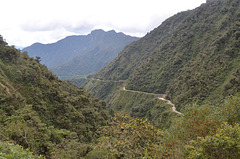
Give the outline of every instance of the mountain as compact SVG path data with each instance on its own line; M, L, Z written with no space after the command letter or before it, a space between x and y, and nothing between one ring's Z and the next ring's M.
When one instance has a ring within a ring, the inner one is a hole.
M122 159L127 158L167 158L171 159L194 158L240 158L240 97L239 93L240 87L240 53L240 4L239 0L207 0L207 3L193 10L180 13L170 18L143 38L127 46L111 63L96 74L79 79L70 80L88 89L88 93L66 81L59 80L55 75L48 71L47 67L40 64L40 58L30 58L26 52L21 53L12 46L7 45L0 35L0 158L85 158L89 159L104 158ZM109 107L119 112L109 120L113 112ZM90 94L106 100L107 104L97 98L93 98Z
M182 12L175 15L166 20L158 27L139 40L134 42L121 51L117 57L108 65L92 76L90 78L112 81L124 81L127 90L132 90L152 93L167 94L167 98L171 100L176 105L178 110L182 109L186 104L195 103L214 103L219 102L227 96L235 94L240 92L240 23L240 8L238 0L213 0L206 3L193 10ZM91 84L86 81L82 82L77 83L94 93L94 89L99 89L103 86ZM114 97L114 95L106 93L105 99ZM116 99L107 99L111 101L116 101ZM98 92L95 93L96 97L99 96ZM104 90L99 91L104 93Z
M43 65L39 63L39 59L30 58L26 53L22 53L17 49L12 46L8 46L0 35L0 126L1 130L0 135L0 152L5 151L4 145L9 145L6 147L11 147L9 143L18 144L34 153L38 155L43 155L49 158L79 158L92 148L89 144L96 138L96 130L102 125L106 125L106 120L110 118L110 112L106 108L106 103L92 97L82 89L78 88L70 83L60 80ZM10 148L6 151L15 151ZM20 158L16 156L12 158Z
M89 159L104 158L144 158L184 158L239 158L240 118L240 95L228 97L221 105L214 106L204 105L200 107L195 104L187 106L183 111L184 115L177 116L176 120L173 118L168 122L170 112L167 104L148 93L144 93L137 91L126 90L123 86L121 93L116 95L121 98L117 101L125 104L128 111L131 105L137 103L140 107L132 109L132 112L138 112L138 116L143 114L150 108L154 108L147 112L149 119L157 118L155 125L166 123L172 125L163 131L152 125L147 119L133 118L123 113L117 113L114 117L109 120L113 112L107 109L105 103L97 99L92 98L85 90L78 88L70 83L60 80L46 68L46 66L40 64L39 58L30 58L26 53L22 53L13 46L9 47L0 35L0 149L0 158L17 158L21 159L30 158L38 159L65 158L71 158L75 159L85 158ZM103 80L91 78L90 80L95 82L110 83L115 83L116 88L126 81L119 81ZM172 115L180 115L172 112ZM124 100L128 98L132 100Z
M86 35L73 36L69 36L55 43L50 44L46 44L36 43L30 46L23 49L22 52L27 51L31 57L41 57L41 63L44 64L58 76L63 79L80 77L89 74L96 72L106 65L117 56L117 55L125 46L138 39L139 38L129 36L122 33L117 33L113 30L106 32L102 30L93 30L90 34Z
M239 125L240 121L240 20L240 0L208 0L208 2L193 10L179 13L168 19L159 26L144 37L139 40L134 42L121 51L117 57L108 65L95 74L81 79L74 79L70 81L85 88L96 97L106 100L108 106L119 113L111 121L109 126L102 130L105 137L98 144L97 150L109 150L113 155L108 157L116 156L119 158L157 158L161 159L166 158L173 159L177 158L181 159L190 158L210 158L214 159L225 158L240 158L238 144L239 146L240 129ZM158 134L156 127L165 130ZM148 129L148 121L155 126ZM129 118L129 116L134 117L134 119ZM121 115L125 113L129 115Z

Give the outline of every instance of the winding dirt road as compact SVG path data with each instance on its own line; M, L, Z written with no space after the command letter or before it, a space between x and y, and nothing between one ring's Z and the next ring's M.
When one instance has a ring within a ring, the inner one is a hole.
M166 94L158 94L143 92L141 91L127 90L124 85L123 90L126 91L138 93L142 93L146 94L153 95L158 98L158 99L163 101L167 101L167 105L168 104L172 106L172 110L173 112L178 114L183 115L181 112L177 111L175 106L170 100L164 99L166 98Z
M172 110L173 112L178 114L183 115L181 112L177 111L175 106L171 101L166 99L166 94L158 94L143 92L142 91L128 90L126 89L124 85L123 90L126 91L138 93L142 93L152 95L160 100L168 102L166 103L172 106ZM82 77L84 78L93 80L104 81L104 80L92 78ZM113 81L116 82L123 82L126 80L120 80L118 81ZM110 79L109 81L111 81Z

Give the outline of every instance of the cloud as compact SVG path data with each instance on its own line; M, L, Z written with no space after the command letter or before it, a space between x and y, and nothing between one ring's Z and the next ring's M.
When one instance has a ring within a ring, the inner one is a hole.
M125 0L58 0L8 0L1 3L0 17L1 21L0 32L9 43L20 46L28 46L35 42L49 43L54 42L69 35L78 34L88 34L94 29L114 30L137 36L142 36L159 25L168 17L178 12L196 7L205 2L205 0Z

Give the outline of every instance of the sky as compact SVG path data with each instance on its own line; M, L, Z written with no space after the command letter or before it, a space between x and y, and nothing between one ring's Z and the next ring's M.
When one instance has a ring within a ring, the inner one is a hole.
M87 35L93 30L98 29L102 29L106 31L113 30L117 32L122 32L126 34L139 37L143 36L161 24L165 20L171 16L179 12L195 8L206 2L206 0L2 0L1 4L0 15L1 22L0 29L0 33L8 43L10 45L14 45L17 47L26 47L36 42L40 42L46 44L55 42L67 36L74 35Z

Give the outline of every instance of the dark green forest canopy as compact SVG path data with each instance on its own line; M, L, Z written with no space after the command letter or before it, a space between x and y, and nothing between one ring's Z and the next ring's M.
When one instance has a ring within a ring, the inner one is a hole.
M75 145L75 149L84 149L83 147L79 148L79 143L90 143L95 137L95 133L99 126L105 125L105 121L110 117L109 113L106 109L106 105L105 103L93 98L83 89L78 88L70 83L60 80L48 70L46 66L40 64L38 58L34 59L29 57L26 52L22 53L13 46L8 46L1 36L0 41L0 119L1 123L0 126L1 130L0 132L1 140L11 141L21 145L25 148L28 148L36 154L43 154L51 157L53 148L56 155L61 152L61 146L72 151L70 147ZM65 154L59 155L69 155L67 150Z
M240 140L240 58L240 4L239 0L209 0L208 2L193 10L180 13L170 18L143 38L126 47L113 62L96 74L80 80L74 79L74 83L82 84L95 95L107 101L107 105L98 99L92 98L90 94L68 82L62 81L47 70L46 66L39 64L39 58L31 58L25 53L21 53L12 46L8 46L1 36L0 39L0 155L17 155L39 158L43 155L47 158L141 158L240 158L240 150L239 146ZM172 106L165 101L160 100L152 95L141 92L162 93L167 93L167 98L171 100L183 115L176 114L172 110ZM105 107L109 107L121 113L109 119L113 112ZM127 90L138 90L143 92L129 91L124 91L125 85ZM126 113L130 115L121 115Z

